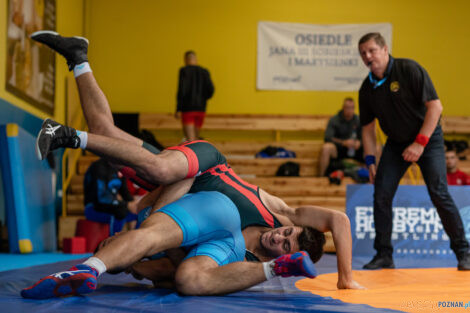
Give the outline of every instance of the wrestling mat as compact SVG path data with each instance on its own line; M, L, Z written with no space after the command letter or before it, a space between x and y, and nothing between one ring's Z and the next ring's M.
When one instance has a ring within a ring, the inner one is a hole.
M354 270L355 279L368 290L336 290L336 258L332 255L325 255L317 265L320 274L316 279L294 278L277 278L243 291L223 296L197 297L184 297L171 290L161 289L153 289L149 280L138 281L125 274L113 275L105 274L100 277L97 291L89 295L45 300L35 300L23 299L20 295L20 290L31 285L39 279L49 274L69 268L80 262L75 260L28 267L0 272L0 312L7 312L195 312L232 312L236 311L251 312L410 312L463 312L469 309L470 272L458 272L453 261L447 264L410 260L403 261L395 260L400 269L392 270L364 271ZM354 268L359 269L364 260L354 260Z

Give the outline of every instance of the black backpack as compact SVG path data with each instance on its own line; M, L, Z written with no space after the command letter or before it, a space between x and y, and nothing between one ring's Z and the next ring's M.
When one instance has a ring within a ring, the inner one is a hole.
M300 164L297 164L299 163L289 161L282 164L281 164L276 173L276 176L299 176L300 168Z

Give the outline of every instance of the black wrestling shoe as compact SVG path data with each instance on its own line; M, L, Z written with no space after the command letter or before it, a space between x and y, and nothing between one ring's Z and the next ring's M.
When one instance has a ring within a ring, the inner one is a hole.
M468 253L464 253L461 257L458 257L458 270L461 271L466 271L470 270L470 253L466 252Z
M362 269L368 269L370 270L384 268L392 269L395 268L395 267L392 256L384 256L376 255L369 263L364 265Z
M87 54L89 40L83 37L63 37L59 34L53 31L38 31L31 34L31 39L46 45L58 53L65 57L70 72L75 66L88 61Z
M39 132L36 141L36 151L37 157L41 160L45 159L49 152L61 147L78 148L80 147L80 138L78 137L75 129L62 125L50 119L45 119Z

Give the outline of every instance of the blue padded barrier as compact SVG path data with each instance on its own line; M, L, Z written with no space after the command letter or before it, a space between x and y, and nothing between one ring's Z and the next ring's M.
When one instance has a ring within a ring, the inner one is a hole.
M4 193L7 221L10 252L15 253L22 253L52 251L56 251L56 219L52 179L53 174L47 163L37 160L34 151L35 137L15 124L0 125L0 155Z

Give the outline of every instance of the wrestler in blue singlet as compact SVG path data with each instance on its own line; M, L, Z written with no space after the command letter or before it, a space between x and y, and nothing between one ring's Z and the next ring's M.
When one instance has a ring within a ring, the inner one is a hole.
M188 194L176 201L156 211L167 214L178 224L183 233L183 238L182 247L186 247L189 251L185 259L195 256L205 255L216 261L219 266L238 261L243 261L245 256L245 242L241 231L240 216L237 208L229 198L221 193L213 191ZM147 217L151 207L148 207L139 214L139 222Z

